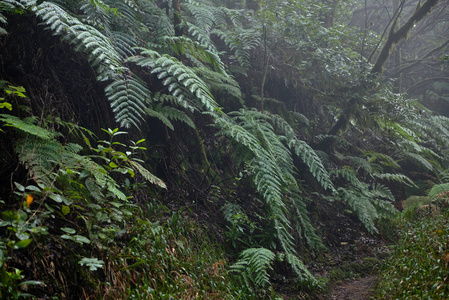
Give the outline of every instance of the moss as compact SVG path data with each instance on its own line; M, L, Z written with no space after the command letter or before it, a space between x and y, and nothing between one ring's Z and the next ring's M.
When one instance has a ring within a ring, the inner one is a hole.
M430 204L432 200L431 197L423 196L411 196L404 200L402 205L404 209L405 210L409 208L413 208L413 209L419 206Z

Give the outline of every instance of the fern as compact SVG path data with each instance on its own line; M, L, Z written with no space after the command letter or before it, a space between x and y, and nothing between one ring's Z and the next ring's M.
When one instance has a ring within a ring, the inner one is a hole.
M92 66L97 68L98 76L98 80L106 80L111 78L111 74L115 74L122 69L121 58L114 46L106 36L92 26L81 23L78 19L72 16L56 4L49 2L44 2L38 6L36 14L43 22L53 34L61 36L62 40L75 45L74 50L87 53L89 62Z
M290 205L293 206L291 210L295 216L294 221L296 226L294 227L300 236L304 237L308 246L313 249L319 249L324 247L320 238L315 231L315 229L313 226L307 213L307 209L306 204L303 198L297 193L293 193L291 196L291 201Z
M240 27L236 27L234 32L229 31L222 29L215 29L210 32L220 38L229 48L234 54L231 58L233 60L246 71L250 68L251 51L255 49L261 45L261 35L259 30L251 28L252 29L244 29Z
M173 107L169 106L163 106L162 104L158 104L153 107L146 110L147 115L154 117L160 120L165 125L172 130L174 130L174 127L170 120L174 120L179 121L185 124L194 129L197 128L196 127L192 119L184 112Z
M213 94L218 94L222 96L230 96L233 98L238 100L243 107L244 105L241 90L239 85L231 76L207 69L201 68L194 69L195 73L205 81Z
M312 280L313 284L317 282L315 278L313 276L307 269L303 263L297 256L290 254L286 253L288 254L285 254L285 258L294 271L299 277L301 279L308 278L306 279ZM282 254L279 256L283 256Z
M405 184L409 186L416 186L415 184L410 178L403 174L387 173L373 173L373 176L380 179L390 181L394 181L399 182Z
M261 288L265 287L270 284L270 280L269 271L273 270L273 261L275 260L276 256L272 251L265 248L250 248L243 251L240 255L239 260L235 264L231 266L231 270L238 273L243 276L248 288L254 287Z
M121 80L116 80L110 83L105 89L106 95L111 103L111 106L115 114L115 118L120 125L128 128L132 125L139 128L138 124L141 122L150 98L150 92L142 81L135 77L126 76L122 76Z
M160 179L154 175L136 161L131 161L131 165L149 182L162 188L166 189L167 187L165 183Z
M37 117L32 117L24 119L23 120L11 115L4 114L0 114L0 121L4 122L8 126L12 127L24 133L35 136L38 138L45 140L50 140L55 135L48 131L37 125L33 124L37 122Z
M358 178L357 179L357 175L355 172L351 167L347 166L345 166L345 167L331 171L331 175L332 175L343 178L344 179L354 186L359 186L362 184Z
M307 210L302 198L298 196L300 192L295 176L295 168L293 163L292 154L285 144L289 142L285 136L275 134L275 128L269 123L270 121L283 128L283 132L289 137L293 135L293 130L283 122L271 115L252 110L239 110L241 111L228 113L232 118L225 116L216 117L216 126L221 130L216 134L228 136L235 142L241 158L243 157L249 171L249 175L255 188L264 200L267 219L271 220L276 232L276 237L285 253L295 253L293 239L290 231L291 223L287 215L293 216L296 224L295 229L300 236L304 236L308 245L314 247L320 247L319 237L315 234L307 214ZM322 181L323 186L332 189L333 187L328 175L318 158L311 148L307 146L302 150L310 152L309 156L301 156L308 158L309 171ZM243 152L241 147L245 148Z
M340 199L347 203L367 229L371 233L378 231L375 225L375 221L378 217L378 213L376 208L371 202L369 196L363 191L366 191L366 187L360 190L349 188L345 188L341 187L337 189Z
M406 151L402 154L407 158L418 163L419 165L423 167L427 170L429 171L433 171L434 169L431 163L427 160L421 155L417 153L414 153Z
M168 90L173 96L177 97L179 102L181 102L186 98L192 96L197 99L206 110L212 111L219 108L206 84L190 69L174 58L166 55L162 55L152 50L143 50L141 54L146 56L136 56L129 58L129 62L133 62L142 67L150 68L152 74L157 74L158 77L168 89Z
M428 192L428 196L432 199L436 199L434 198L439 194L444 192L449 191L449 183L445 183L441 184L437 184L432 187Z
M333 185L331 181L328 173L319 157L315 152L308 144L301 140L297 139L296 135L292 127L281 117L277 115L266 113L269 117L272 122L276 125L285 136L282 140L284 140L292 151L307 165L308 169L312 174L318 181L324 189L328 189L333 190Z

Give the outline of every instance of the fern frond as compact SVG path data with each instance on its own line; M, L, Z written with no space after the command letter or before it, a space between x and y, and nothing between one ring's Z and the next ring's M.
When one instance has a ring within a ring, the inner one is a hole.
M166 55L161 56L156 52L152 50L145 50L140 53L146 56L135 56L130 58L129 61L133 62L142 67L146 67L150 68L152 74L157 74L158 77L168 89L168 90L173 96L178 97L179 101L183 101L185 97L194 96L206 110L212 111L219 108L206 84L190 69L174 58Z
M345 167L339 169L333 170L329 173L332 175L336 175L334 176L340 177L346 180L351 184L356 187L361 186L362 183L361 183L357 177L357 175L354 170L350 167L349 166L345 166Z
M394 197L390 189L384 185L380 184L374 184L372 187L371 191L370 191L374 196L389 200L390 201L394 201L395 198Z
M417 164L423 167L429 171L433 171L434 168L433 168L432 164L427 161L424 157L417 153L414 153L406 151L404 152L402 152L404 156L414 162L415 162L419 163Z
M93 27L82 23L76 18L67 13L64 9L53 3L45 1L38 6L36 14L53 34L61 36L61 39L75 45L74 51L85 52L88 56L88 61L92 66L97 68L98 80L105 80L111 78L111 72L116 73L122 69L121 58L108 38L99 31Z
M431 199L433 199L439 194L444 192L449 191L449 183L444 183L442 184L437 184L435 185L429 190L428 195Z
M344 157L349 160L352 164L352 165L356 170L360 168L361 169L365 171L366 173L371 174L373 170L373 166L364 158L360 157L349 156Z
M118 123L122 126L129 128L132 124L138 128L141 121L150 98L150 92L142 81L135 77L123 76L120 80L116 80L110 83L105 89L106 96L107 96Z
M370 233L379 232L375 226L375 221L378 217L378 213L376 208L371 202L369 197L363 193L354 189L350 189L341 187L337 189L339 197L346 203L348 204L351 209L357 215L359 219Z
M400 168L400 165L390 156L386 154L372 151L363 151L362 153L366 156L368 157L368 163L372 163L376 162L386 167L396 169Z
M135 161L132 161L131 163L134 168L149 182L162 188L167 189L167 187L165 183L160 179L154 175L145 168L142 165Z
M201 5L201 3L192 1L191 0L187 0L184 6L185 9L190 12L192 20L194 20L197 25L202 28L206 31L210 31L210 29L211 29L215 19L213 14L212 11L214 8L210 6L205 5Z
M231 270L239 274L245 274L247 279L248 278L253 281L253 284L258 287L266 287L270 282L269 271L273 270L273 262L277 256L270 250L265 248L250 248L243 251L240 255L239 260L235 264L231 266Z
M286 255L285 253L285 258L290 265L294 271L299 277L300 279L304 279L304 277L315 282L317 281L314 277L308 270L305 266L303 262L295 255L287 253Z
M18 153L19 161L31 172L32 176L35 181L44 185L50 187L56 175L56 168L57 164L61 159L61 154L63 150L61 146L58 142L49 139L45 140L37 140L30 137L21 138L15 145L16 151Z
M297 232L300 236L305 238L307 245L313 249L319 249L323 247L320 237L317 235L308 215L306 204L304 200L299 194L293 193L290 198L291 204L293 208L293 212L297 215L294 219L296 225L295 228Z
M303 141L296 139L292 139L289 143L289 147L293 149L295 152L307 166L312 175L314 176L324 189L334 190L333 184L331 180L327 171L322 163L321 159L319 157L315 152L308 144Z
M236 98L242 105L244 105L242 96L241 89L237 81L229 75L207 69L201 68L195 68L194 70L196 74L202 78L208 85L210 89L213 94L222 94L224 93L230 96Z
M44 140L50 140L55 135L39 126L33 124L38 120L35 117L24 119L23 120L11 115L5 114L0 114L0 121L4 122L8 126L14 127L14 128L27 134L35 136Z
M315 138L318 142L325 143L329 142L334 143L335 143L336 146L344 148L346 147L350 147L352 145L346 139L340 136L335 135L331 135L321 134L319 136L318 134Z
M377 178L389 181L394 181L398 182L403 183L409 186L413 186L416 187L415 183L408 177L402 174L387 173L383 173L377 174L379 173L373 173L372 175Z
M193 106L186 100L179 101L179 98L169 94L165 94L158 92L153 97L153 101L156 102L160 102L164 104L169 104L172 106L177 106L185 109L191 112L198 110Z
M111 33L113 42L116 48L117 52L118 52L122 59L124 59L129 56L131 56L135 54L135 50L133 48L137 46L137 42L134 37L128 34L121 32L115 31Z
M146 110L147 115L154 117L158 119L165 125L172 130L174 130L174 127L170 120L174 120L182 122L192 128L196 128L194 123L192 119L184 112L173 107L169 106L164 106L161 104L157 104L157 105L147 109Z
M250 65L251 51L253 50L261 45L261 32L254 28L249 29L235 28L236 32L224 31L220 29L215 29L211 31L211 34L214 34L222 40L229 48L234 54L231 58L238 63L238 65L242 67L246 70L250 68L251 64Z

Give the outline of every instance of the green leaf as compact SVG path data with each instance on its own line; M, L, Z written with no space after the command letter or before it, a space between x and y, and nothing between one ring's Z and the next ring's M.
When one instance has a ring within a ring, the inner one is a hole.
M51 194L49 197L53 200L57 202L58 203L65 203L63 204L68 205L72 204L73 201L72 200L65 197L59 194Z
M65 216L70 213L70 207L65 205L62 205L61 211L63 214Z
M59 229L61 229L61 230L69 234L75 234L76 232L77 231L72 228L64 227Z
M11 111L12 109L12 105L10 103L6 102L1 102L0 105L0 109L3 108L5 108Z
M83 236L79 235L75 235L73 236L76 242L89 244L90 242L91 241L87 238Z
M41 285L45 284L41 281L31 280L27 280L29 281L26 281L19 283L19 286L26 285Z
M96 258L88 258L84 257L81 261L77 262L82 266L84 266L84 265L88 266L90 271L94 271L98 269L99 268L103 268L104 262L103 260L99 260Z
M22 232L18 232L17 231L16 236L19 240L24 240L29 239L29 234Z
M16 182L14 182L14 183L16 187L20 192L24 192L25 191L25 187L22 185Z
M27 240L22 240L16 243L15 244L14 248L19 249L27 247L32 241L32 239L25 239Z

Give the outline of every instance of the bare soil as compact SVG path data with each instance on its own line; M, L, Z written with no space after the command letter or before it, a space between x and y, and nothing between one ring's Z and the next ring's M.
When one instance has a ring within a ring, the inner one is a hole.
M376 276L370 276L352 281L345 282L334 287L334 288L331 294L331 299L336 300L363 300L371 298L371 292L375 285L376 281Z

